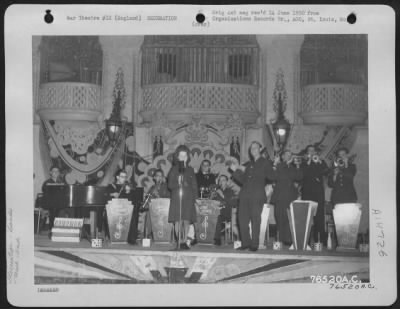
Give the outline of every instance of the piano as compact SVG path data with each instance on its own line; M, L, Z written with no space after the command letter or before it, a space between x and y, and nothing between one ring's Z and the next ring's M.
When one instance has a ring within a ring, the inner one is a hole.
M98 224L97 220L101 223L100 227L103 228L103 224L102 216L104 208L107 203L111 198L107 187L95 186L49 184L44 188L43 197L43 208L48 209L50 214L50 228L52 227L54 219L60 209L71 208L75 208L74 215L76 217L83 217L83 213L89 211L90 215L90 238L94 238ZM128 239L129 243L135 243L138 233L137 229L138 223L139 208L141 207L143 200L143 188L134 188L128 198L134 206L134 210L130 227ZM105 228L105 232L108 233L108 228Z

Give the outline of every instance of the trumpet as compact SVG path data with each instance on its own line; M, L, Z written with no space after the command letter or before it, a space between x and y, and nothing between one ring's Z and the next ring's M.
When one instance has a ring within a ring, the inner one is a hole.
M302 161L303 157L301 156L293 156L293 163L296 165L298 165L302 163Z
M315 155L312 156L311 160L315 163L316 163L320 161L319 156L315 154Z
M334 162L334 166L336 167L343 168L345 165L345 163L343 159L341 158L337 158Z

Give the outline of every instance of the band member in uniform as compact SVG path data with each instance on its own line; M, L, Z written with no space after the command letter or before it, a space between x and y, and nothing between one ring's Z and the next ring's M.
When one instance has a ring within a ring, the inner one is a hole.
M46 189L50 186L53 185L64 185L65 183L62 176L61 175L59 167L53 165L50 169L50 178L45 181L42 185L42 189L44 200L45 201L47 201ZM53 225L54 219L56 217L74 217L74 209L72 208L63 208L59 209L49 208L49 215L50 229ZM46 208L47 206L47 202L45 202Z
M157 169L154 173L153 180L155 184L150 188L149 193L153 198L169 198L170 196L170 192L167 185L165 181L164 173L162 169Z
M132 190L132 185L127 182L128 178L127 171L121 169L117 171L115 175L116 179L115 183L110 184L108 187L109 195L113 198L126 198L130 197L130 194Z
M196 174L196 178L199 191L199 195L203 195L203 190L207 193L209 193L210 186L216 184L216 176L210 172L211 166L211 162L206 159L201 162L200 171Z
M50 178L45 181L42 186L42 192L44 193L47 185L56 184L64 184L64 182L61 176L60 169L56 166L52 166L50 169Z
M282 154L280 159L278 155L274 161L274 169L276 170L275 175L276 175L274 189L271 199L271 204L275 205L275 210L276 227L279 234L279 240L283 242L286 245L290 245L291 241L290 228L287 213L287 209L289 209L291 202L297 199L298 195L298 190L295 185L295 182L301 181L303 174L300 168L300 162L296 162L295 167L292 163L292 152L286 149Z
M165 181L164 173L162 169L158 169L153 173L153 177L154 185L149 189L148 193L150 198L149 201L153 198L169 198L170 196L170 192L167 185ZM151 235L152 233L152 229L151 220L149 212L147 212L145 218L145 227L146 233L145 231L146 236ZM144 209L148 210L148 206ZM145 204L149 205L149 202Z
M273 170L271 162L261 156L260 152L262 147L259 142L252 142L249 149L249 154L250 162L245 166L239 166L239 163L234 159L230 167L233 172L233 178L243 185L242 186L239 195L239 210L238 214L239 218L239 226L242 245L238 250L244 250L249 249L252 251L257 251L259 244L259 238L261 219L261 215L264 203L266 202L266 195L265 191L266 179L275 179L275 171ZM249 222L251 222L252 229L252 234L250 239L249 226Z
M126 198L132 202L132 198L131 194L133 189L131 184L128 181L128 175L126 171L120 168L115 174L115 182L109 184L107 188L110 198ZM101 222L99 227L99 231L105 231L105 235L109 237L109 231L108 226L106 209L104 209L103 213L97 212L103 217L97 222ZM132 222L134 217L132 214Z
M333 170L328 178L328 186L332 188L331 197L331 202L333 206L339 203L352 203L357 202L357 194L354 185L354 177L356 173L356 165L349 162L349 158L348 154L349 152L347 148L341 148L337 150L336 156L337 158L334 164Z
M189 166L190 158L190 151L187 146L181 145L177 147L174 156L173 165L168 175L168 187L171 191L171 198L168 221L174 223L176 238L179 239L178 230L179 232L179 223L182 219L183 227L183 243L179 244L182 249L190 249L191 243L187 238L188 230L190 224L196 222L196 216L195 201L198 196L198 190L196 178L193 168ZM180 203L180 186L182 189L181 206Z
M218 179L218 187L216 191L213 195L212 198L221 202L221 207L220 214L217 220L215 233L214 240L214 245L221 245L221 238L222 226L223 222L231 222L232 213L232 209L236 207L237 199L232 189L227 186L228 182L228 177L225 175L220 175Z
M302 200L310 200L318 203L317 211L314 219L313 234L314 242L318 242L318 232L322 242L326 243L325 222L325 198L324 177L328 172L327 164L321 159L313 145L308 145L306 148L306 161L302 163L303 176L302 187Z

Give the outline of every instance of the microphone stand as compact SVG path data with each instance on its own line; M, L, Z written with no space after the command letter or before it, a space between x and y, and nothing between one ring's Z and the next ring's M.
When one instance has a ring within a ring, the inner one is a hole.
M181 233L182 215L182 206L183 190L182 183L183 179L183 175L180 171L179 177L178 175L179 189L179 220L178 233L178 237L177 250L181 249L180 248L181 238Z

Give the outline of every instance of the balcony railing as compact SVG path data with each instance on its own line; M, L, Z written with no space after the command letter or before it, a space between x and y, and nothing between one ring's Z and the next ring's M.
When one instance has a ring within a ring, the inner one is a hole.
M47 119L86 120L96 120L97 118L103 110L101 99L101 86L94 84L70 82L53 82L40 85L39 96L39 101L36 110L42 119Z
M170 117L188 115L195 113L205 114L211 116L224 115L232 113L239 113L244 117L244 121L255 121L259 114L257 101L258 93L257 87L247 85L192 83L176 83L172 84L159 84L144 86L142 92L142 103L141 112L144 122L151 121L151 116L155 111L160 111Z
M301 116L306 124L328 123L333 124L360 124L364 122L367 116L368 108L367 90L365 86L352 84L312 84L304 87L302 93L302 101Z

